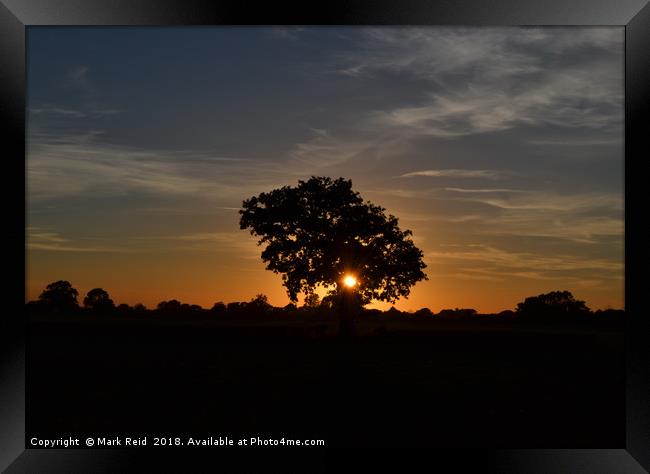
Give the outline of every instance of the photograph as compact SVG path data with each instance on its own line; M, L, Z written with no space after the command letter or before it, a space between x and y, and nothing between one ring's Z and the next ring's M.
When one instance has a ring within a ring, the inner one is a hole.
M25 183L26 447L286 447L553 448L626 449L625 152L625 26L359 26L31 26L25 29Z

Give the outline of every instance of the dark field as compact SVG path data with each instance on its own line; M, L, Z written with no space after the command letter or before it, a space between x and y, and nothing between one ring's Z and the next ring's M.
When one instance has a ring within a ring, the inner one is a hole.
M85 318L76 320L31 323L28 343L27 436L56 437L96 435L214 436L306 439L324 439L327 446L368 446L608 448L624 447L624 358L622 329L581 325L554 328L507 323L442 322L385 324L380 332L374 322L359 323L360 337L346 342L331 335L335 326L319 324L133 321Z

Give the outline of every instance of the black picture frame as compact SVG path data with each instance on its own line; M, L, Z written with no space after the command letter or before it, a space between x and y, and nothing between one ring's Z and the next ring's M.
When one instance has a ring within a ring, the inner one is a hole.
M643 266L648 260L648 232L644 225L645 210L643 206L644 176L643 167L648 155L644 142L650 134L650 7L647 0L544 0L496 0L488 2L476 0L435 1L425 0L324 2L317 4L306 2L282 8L274 2L261 3L253 8L241 1L169 0L0 0L0 114L3 124L3 159L6 171L3 189L5 208L14 212L5 231L6 252L15 258L8 270L5 298L12 303L2 318L2 360L0 366L0 468L10 472L124 472L130 466L146 467L138 451L96 450L25 449L25 319L24 315L25 273L24 254L18 250L25 243L25 208L20 206L16 196L25 180L25 27L39 25L397 25L616 25L625 27L625 303L627 315L626 338L626 449L554 450L510 450L439 453L428 458L432 468L445 460L460 466L471 457L481 462L481 472L506 472L635 473L650 469L650 359L647 348L650 336L648 317L643 310ZM9 184L18 183L17 189Z

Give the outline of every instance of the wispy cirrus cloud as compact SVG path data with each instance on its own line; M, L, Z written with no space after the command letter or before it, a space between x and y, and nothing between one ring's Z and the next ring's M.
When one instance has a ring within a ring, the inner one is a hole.
M420 170L407 173L397 176L397 178L429 177L441 177L464 178L469 178L498 179L513 173L497 170L483 170L461 169L430 169L428 170Z
M485 224L484 228L477 230L477 234L501 236L536 237L540 238L559 239L580 244L596 244L603 238L614 238L622 244L624 233L624 221L623 216L613 217L598 215L580 215L569 211L565 213L545 213L536 216L532 216L524 212L510 213L489 219L482 219Z
M101 108L93 107L86 107L83 109L73 109L46 105L39 107L32 107L28 108L28 113L35 115L49 115L73 118L99 118L109 116L117 115L125 111L122 109Z
M506 188L481 188L477 189L461 188L449 187L444 189L445 191L459 193L471 193L469 194L477 193L481 194L496 193L523 193L527 191L522 190Z
M245 233L241 231L216 231L212 232L196 232L156 236L142 236L137 238L136 241L161 244L166 248L175 251L225 252L230 255L239 256L248 260L258 260L261 250L257 245L256 240L251 238Z
M310 139L302 142L296 143L293 148L289 153L289 158L292 164L291 169L298 174L302 174L306 170L312 170L339 165L351 160L366 150L371 146L370 142L360 139L344 139L333 136L328 130L322 129L312 129L312 135Z
M128 250L111 245L97 245L93 243L90 245L64 237L58 232L37 227L27 227L26 232L26 246L28 250L52 251L59 252L87 252L91 253L100 252L123 252Z
M569 147L604 146L620 144L622 140L623 96L621 73L623 66L623 33L621 28L475 28L438 27L434 28L365 28L354 41L354 48L335 54L335 71L350 80L368 84L378 81L407 81L415 91L407 100L392 100L390 95L372 106L355 111L352 127L359 132L352 135L333 124L330 130L315 130L312 139L297 143L291 153L297 164L320 168L333 167L352 162L410 153L409 145L424 137L447 140L524 128L543 131L542 136L526 139L525 143L536 147L565 145ZM435 170L421 169L401 176L457 177L497 179L502 176L491 170ZM580 133L582 137L560 138L549 133L548 128Z
M509 251L482 244L471 244L466 246L461 250L427 252L426 257L430 263L434 264L444 260L461 260L487 263L502 267L515 268L532 268L551 271L558 270L595 269L601 270L622 271L623 263L619 261L589 258L573 255L543 255L527 252L517 252Z
M89 75L90 67L86 65L81 64L71 68L67 73L66 77L68 84L75 88L79 89L89 94L93 94L96 91L92 84Z
M28 113L37 115L44 114L50 114L67 116L71 117L80 118L87 117L87 114L78 110L68 109L60 107L51 107L33 107L28 109Z
M385 191L385 195L397 197L403 200L393 211L411 225L417 233L427 233L428 229L419 224L425 222L444 223L444 228L462 230L474 236L532 237L566 241L572 244L594 244L606 239L622 241L624 233L624 202L622 194L611 192L559 192L549 189L530 190L503 188L434 188L414 190L396 188ZM408 201L412 202L421 209L414 213Z
M456 199L485 204L503 210L536 211L554 211L571 212L597 210L623 211L623 196L617 193L595 192L569 193L560 193L543 190L535 191L524 191L516 193L507 193L501 197L482 196L486 193L477 193L469 197L457 197Z
M600 138L586 139L569 138L559 139L554 138L546 139L527 140L526 143L532 145L544 146L563 147L569 146L570 147L589 147L612 146L619 146L623 144L623 137L621 133L621 136L604 139Z
M27 160L27 183L30 201L39 201L76 196L122 196L135 193L168 196L195 196L207 199L226 199L232 202L233 196L245 196L263 187L273 188L285 179L284 168L278 164L259 163L252 159L228 156L224 157L203 152L161 150L157 151L117 145L101 141L102 131L91 131L86 133L61 135L54 134L34 136L28 145Z
M275 27L267 31L274 38L294 41L298 41L300 37L300 33L304 32L305 28L293 26L289 27Z
M194 233L159 236L148 236L140 237L140 239L147 240L168 240L177 241L200 242L206 242L233 245L239 245L243 242L247 243L247 241L242 238L242 232L192 232Z
M483 244L471 244L446 250L427 252L425 259L430 266L438 269L438 276L490 281L511 281L519 279L550 281L582 287L604 287L613 280L622 280L624 269L622 262L614 259L601 258L568 254L551 255L540 253L510 251ZM591 275L585 279L584 275Z
M615 132L621 130L623 89L620 74L612 65L617 61L622 69L623 29L611 28L548 29L542 28L381 28L366 31L366 40L359 49L343 56L344 65L339 68L341 74L358 78L367 78L385 74L409 76L429 84L418 104L377 110L371 119L377 127L390 127L411 135L428 135L443 138L455 138L468 135L503 131L519 126L551 125L561 127Z

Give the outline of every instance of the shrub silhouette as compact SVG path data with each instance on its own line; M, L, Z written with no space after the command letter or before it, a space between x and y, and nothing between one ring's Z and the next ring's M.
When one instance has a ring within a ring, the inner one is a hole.
M509 310L503 310L496 315L500 320L507 321L513 320L516 316L516 315L515 311Z
M432 312L429 308L421 308L413 313L412 316L413 317L417 319L428 319L433 317L434 316Z
M391 318L397 318L402 316L403 314L402 312L398 310L393 306L391 306L391 308L384 313L386 317Z
M476 315L477 311L474 309L469 308L463 309L456 308L454 309L444 309L439 312L437 316L439 317L456 318L469 318Z
M294 317L295 316L299 314L298 312L298 308L295 303L288 303L288 304L284 306L280 311L286 315Z
M134 308L133 308L127 304L123 303L115 307L115 314L122 317L126 317L131 315L135 313Z
M381 310L377 309L364 309L362 313L363 316L373 319L377 320L380 316L384 314Z
M625 313L625 311L624 310L607 308L608 309L595 311L594 316L600 317L603 318L620 318L624 317Z
M247 308L249 311L265 313L269 312L272 308L268 301L268 297L263 294L258 294L251 300L247 306Z
M599 323L619 325L624 323L625 314L624 310L608 308L604 310L598 310L593 313L593 319Z
M157 306L157 310L159 313L167 315L180 314L182 305L178 300L172 299L172 300L160 302Z

